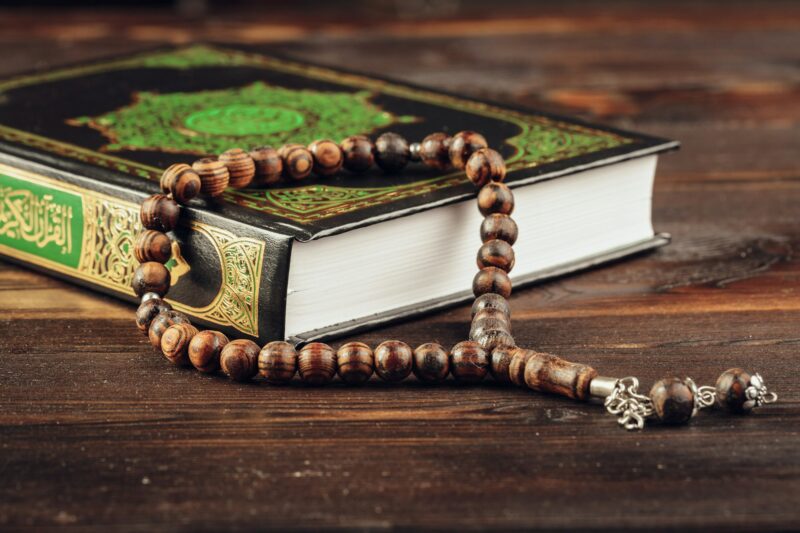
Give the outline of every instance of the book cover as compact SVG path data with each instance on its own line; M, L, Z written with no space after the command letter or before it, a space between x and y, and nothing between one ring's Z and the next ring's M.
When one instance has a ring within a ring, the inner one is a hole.
M587 124L534 111L515 109L369 76L300 62L242 46L190 45L18 76L0 83L0 256L135 302L130 282L137 265L130 249L140 226L138 214L140 200L156 191L163 168L235 147L307 143L320 138L340 139L355 134L374 136L391 130L415 141L434 131L478 130L507 160L509 173L506 181L512 188L677 147L675 142ZM470 198L475 191L462 172L441 172L416 166L396 175L373 173L309 179L266 189L228 190L219 202L195 201L183 211L184 225L175 232L180 243L169 265L174 283L167 300L208 327L263 340L283 338L286 286L292 242L314 239ZM445 300L399 310L364 322L372 324L458 301L459 294ZM558 274L637 251L664 241L658 240L559 269ZM352 324L322 333L329 336L359 326Z

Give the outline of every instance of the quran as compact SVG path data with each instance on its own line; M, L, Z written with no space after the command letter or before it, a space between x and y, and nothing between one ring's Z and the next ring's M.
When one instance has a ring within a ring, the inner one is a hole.
M139 203L159 189L158 181L164 168L236 147L275 146L362 134L373 138L390 130L416 142L430 132L480 131L508 162L507 180L521 207L513 213L521 234L515 246L517 262L511 276L515 287L590 267L667 244L669 236L654 232L651 222L652 187L658 154L677 147L676 142L575 121L539 112L465 98L389 80L296 61L253 47L191 44L19 76L0 82L0 255L7 259L133 302L131 282L137 264L130 248L140 230ZM481 216L473 204L474 190L462 171L440 171L413 164L395 175L374 171L280 183L266 188L228 189L219 201L197 200L186 208L171 259L168 264L173 283L167 301L202 324L233 335L263 341L284 338L300 341L326 338L467 301Z

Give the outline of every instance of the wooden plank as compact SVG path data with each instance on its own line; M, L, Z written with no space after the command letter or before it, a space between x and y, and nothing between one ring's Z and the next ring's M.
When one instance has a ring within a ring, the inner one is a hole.
M150 43L214 35L244 42L290 40L285 50L304 58L366 70L469 94L544 107L683 140L683 151L662 158L655 193L655 227L673 234L675 243L653 254L520 292L511 297L517 341L591 365L606 375L638 375L646 385L668 374L689 375L706 384L732 365L760 371L781 397L780 403L747 417L705 413L689 427L626 433L598 406L496 385L424 387L414 382L393 386L374 381L361 388L244 385L171 367L134 328L131 307L5 263L0 268L0 529L43 529L61 526L99 530L367 528L542 529L672 528L713 530L800 529L800 421L797 350L800 345L799 181L800 115L796 67L800 58L800 12L796 3L747 4L712 3L649 7L624 3L611 12L582 6L519 8L519 17L497 16L469 3L463 21L389 22L367 32L363 27L378 15L369 10L344 26L319 26L319 19L288 12L275 20L292 23L277 35L260 32L275 21L224 19L195 27L155 14L46 18L5 12L0 19L0 73L132 50ZM373 346L385 338L453 345L467 334L469 310L463 307L357 336Z

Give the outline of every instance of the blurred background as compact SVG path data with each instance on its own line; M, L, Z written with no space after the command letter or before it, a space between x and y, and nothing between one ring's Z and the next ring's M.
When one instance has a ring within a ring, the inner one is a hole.
M745 160L751 171L795 167L800 109L800 2L668 1L542 2L514 0L379 0L315 1L193 0L59 1L1 0L0 5L0 76L168 44L204 41L262 44L301 59L368 72L450 91L559 112L683 141L683 156L665 158L667 174L690 178L701 171L740 173ZM769 157L764 157L763 147L770 147Z

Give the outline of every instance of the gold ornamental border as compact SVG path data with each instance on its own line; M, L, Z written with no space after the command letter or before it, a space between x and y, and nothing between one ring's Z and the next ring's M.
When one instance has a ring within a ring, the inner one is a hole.
M76 268L0 243L0 254L68 276L86 281L128 296L135 296L130 284L136 265L132 255L133 236L142 230L139 218L139 205L102 193L86 189L49 177L0 162L0 173L25 181L81 197L83 216L83 234L80 259ZM194 221L189 228L207 238L220 259L221 272L220 290L208 306L194 307L168 298L174 308L219 326L229 326L251 336L259 336L258 318L261 275L266 247L264 243L250 238L238 237L229 231ZM127 246L127 254L122 250Z

